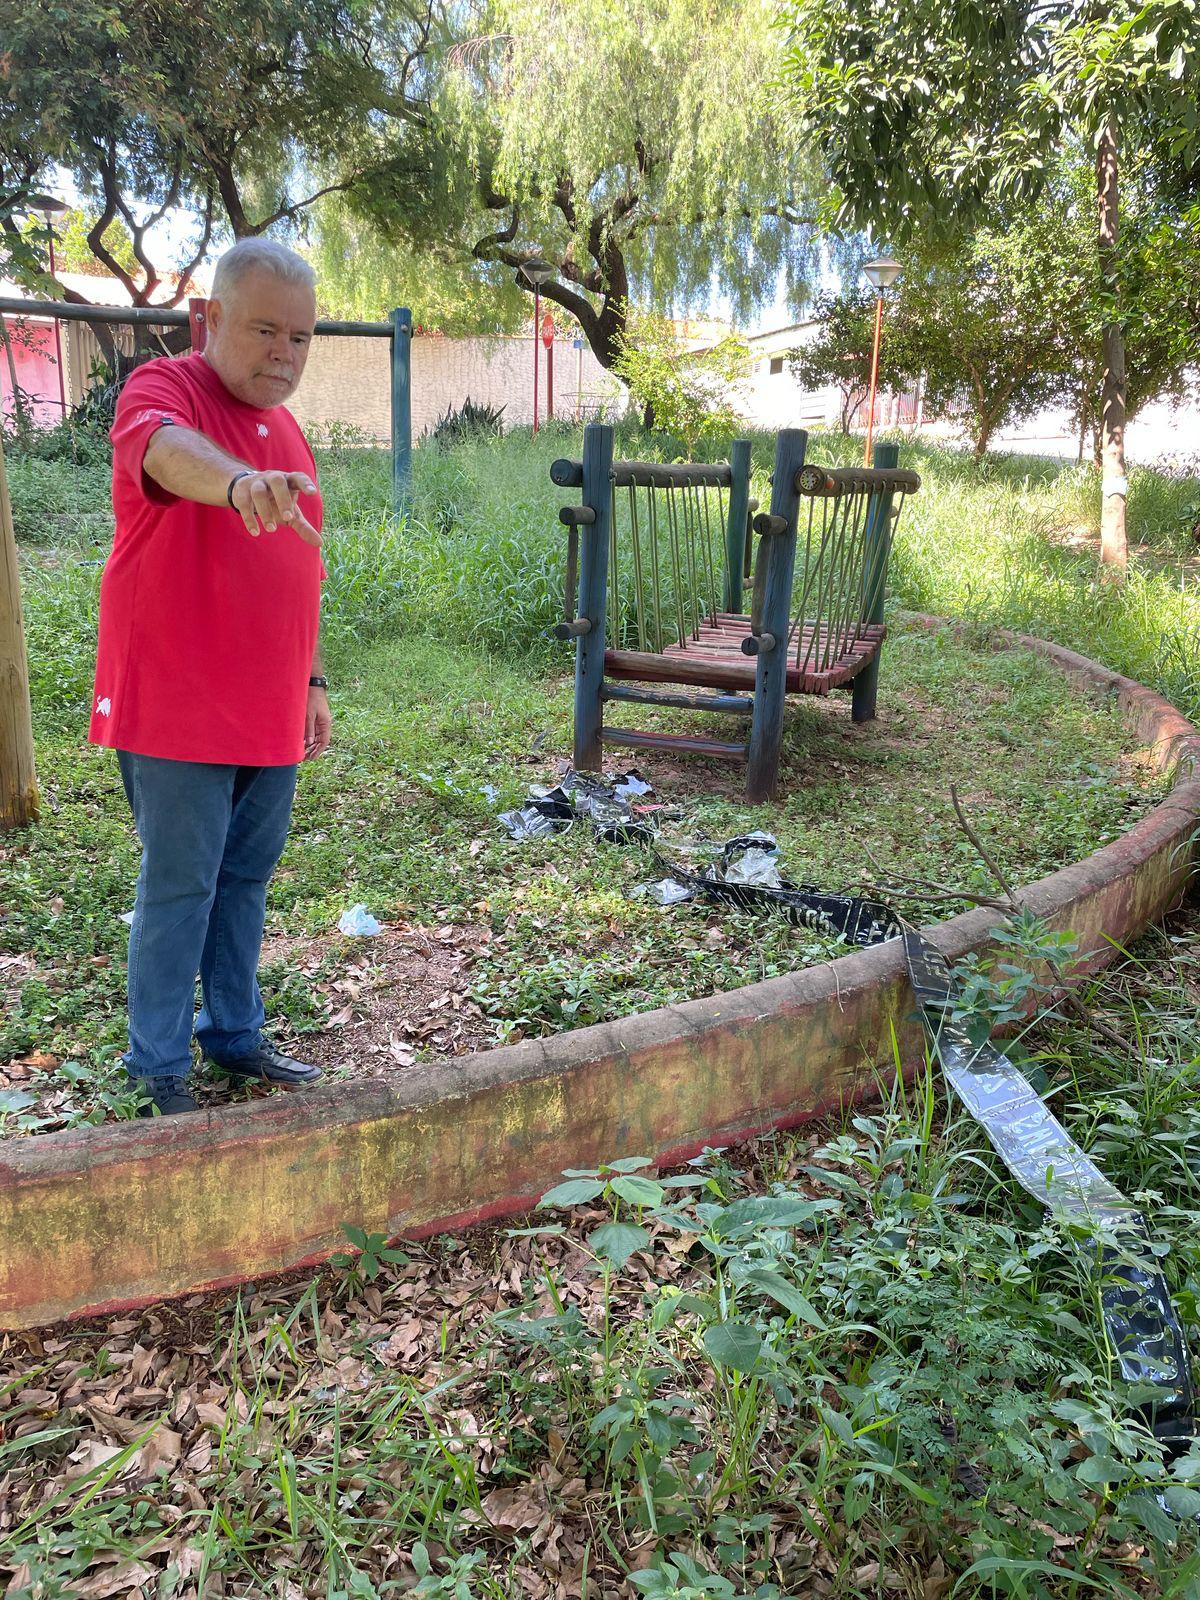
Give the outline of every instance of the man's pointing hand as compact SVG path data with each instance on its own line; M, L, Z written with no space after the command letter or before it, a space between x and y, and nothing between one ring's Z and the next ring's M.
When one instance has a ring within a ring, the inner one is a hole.
M260 533L259 522L270 533L281 525L291 528L306 542L319 548L322 542L321 534L308 522L299 504L299 494L316 494L316 486L308 473L274 471L250 472L236 481L231 492L232 504L241 516L248 532L255 536Z

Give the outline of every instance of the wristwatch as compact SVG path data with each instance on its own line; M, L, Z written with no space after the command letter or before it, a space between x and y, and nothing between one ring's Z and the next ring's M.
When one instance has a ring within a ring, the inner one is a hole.
M328 686L326 677L321 676L312 676L309 680L309 688L315 687L323 689L327 689Z
M232 497L234 489L237 483L245 477L255 475L251 469L247 469L234 474L227 487L227 501L231 509L236 509Z

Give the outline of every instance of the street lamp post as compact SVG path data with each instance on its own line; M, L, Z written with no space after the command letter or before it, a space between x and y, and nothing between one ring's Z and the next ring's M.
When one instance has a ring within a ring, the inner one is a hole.
M66 203L50 195L36 194L28 197L26 204L28 209L41 215L47 228L49 251L49 269L52 279L55 274L54 233L52 217L69 209ZM60 393L60 406L64 420L67 412L61 326L57 317L54 321L54 331Z
M549 262L538 257L522 264L519 270L534 289L533 355L533 435L537 434L539 428L538 407L540 314L540 285L555 275L557 269Z
M882 325L883 301L884 290L896 281L902 269L900 264L891 258L880 257L863 264L863 273L874 289L877 296L867 429L864 454L864 467L871 464Z

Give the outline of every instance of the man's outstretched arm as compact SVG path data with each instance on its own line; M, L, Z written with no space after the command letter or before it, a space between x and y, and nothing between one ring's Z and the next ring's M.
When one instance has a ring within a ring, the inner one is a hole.
M225 451L205 435L192 429L175 425L159 427L149 441L142 461L143 471L161 487L180 498L212 506L234 505L249 532L256 537L260 531L259 522L270 533L280 525L293 529L306 542L319 547L322 535L309 523L299 505L299 494L314 494L317 488L308 470L286 472L278 470L258 471Z

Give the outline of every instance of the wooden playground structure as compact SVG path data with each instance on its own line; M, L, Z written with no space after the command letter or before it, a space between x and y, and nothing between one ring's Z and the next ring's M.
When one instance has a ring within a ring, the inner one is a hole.
M671 750L747 762L747 800L771 799L777 785L786 694L823 694L849 686L855 722L875 716L888 561L904 497L920 489L920 476L898 467L898 445L877 444L871 468L828 469L806 463L807 432L784 429L777 438L770 511L758 514L750 493L750 442L736 440L727 463L668 464L613 460L613 427L597 423L586 428L582 461L558 460L550 470L555 485L582 489L582 502L558 513L568 532L564 618L554 633L576 642L574 764L580 770L600 770L603 745ZM604 706L612 702L716 713L749 721L749 737L733 740L605 726ZM751 609L743 612L743 584L754 569Z

